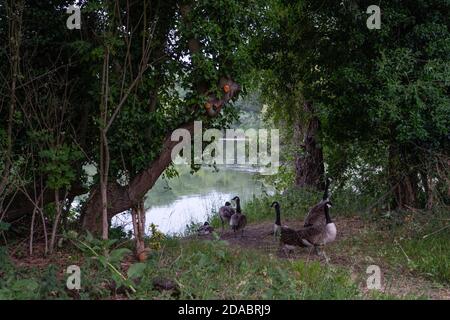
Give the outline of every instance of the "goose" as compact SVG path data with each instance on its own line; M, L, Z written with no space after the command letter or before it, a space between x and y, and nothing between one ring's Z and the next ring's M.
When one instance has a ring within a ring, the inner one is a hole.
M329 214L329 208L331 207L331 203L329 200L324 204L322 213L325 217L325 224L319 223L296 230L290 228L285 226L281 227L281 219L280 206L278 202L271 203L273 208L274 206L276 213L276 217L274 230L278 235L280 243L287 249L291 250L297 246L300 247L314 247L315 251L319 255L323 255L328 263L329 260L324 251L322 254L318 251L318 247L334 241L336 237L337 231L336 227Z
M219 208L219 216L221 220L222 224L222 233L224 230L224 222L229 223L231 218L235 212L235 210L232 206L231 208L231 203L227 201L226 203L225 201L225 205Z
M330 200L329 197L329 188L331 180L332 179L328 178L327 177L325 185L325 189L322 200L317 204L310 209L305 219L304 223L304 227L308 227L314 225L321 224L325 225L326 221L324 215L323 216L324 211L324 207L327 203L331 205L332 205Z
M206 235L211 233L215 230L214 229L209 223L210 222L204 222L204 223L197 231L199 235Z
M275 201L274 201L271 206L273 208L275 208L276 215L276 219L274 225L273 234L276 239L280 237L281 233L281 229L283 228L287 230L290 227L286 226L281 226L280 206L279 202Z
M236 213L232 215L232 216L230 220L230 225L232 228L236 236L236 232L240 230L242 231L241 236L242 238L244 230L244 229L247 223L247 219L245 215L245 214L242 213L240 205L240 198L237 196L232 199L236 202Z

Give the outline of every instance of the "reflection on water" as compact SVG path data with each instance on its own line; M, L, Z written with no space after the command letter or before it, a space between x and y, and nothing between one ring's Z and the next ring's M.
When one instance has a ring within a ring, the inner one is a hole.
M221 169L217 172L210 168L203 168L193 175L186 169L181 168L177 169L180 173L179 177L168 180L161 177L147 196L145 203L146 210L146 228L147 232L151 223L157 225L159 230L167 234L182 234L190 223L204 222L212 215L217 213L219 207L236 195L240 196L242 204L265 193L272 193L273 191L270 187L264 186L262 182L255 179L257 174L254 170L237 167ZM116 216L113 220L113 225L124 225L126 230L132 230L131 218L129 213L125 213Z

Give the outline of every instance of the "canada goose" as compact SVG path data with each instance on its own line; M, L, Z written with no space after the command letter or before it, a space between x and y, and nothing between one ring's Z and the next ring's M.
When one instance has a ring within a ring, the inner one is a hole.
M227 201L226 203L225 201L225 205L219 208L219 216L221 220L222 224L222 231L224 231L224 222L229 223L231 218L234 213L235 215L235 210L232 206L231 208L231 203Z
M329 190L330 182L331 182L330 178L327 178L326 181L325 186L325 190L323 195L323 199L317 204L311 208L307 215L305 219L304 226L307 227L320 224L325 225L326 223L325 217L323 213L324 213L324 207L327 203L331 205L331 203L329 199Z
M276 221L275 219L273 234L276 239L280 237L282 228L289 229L287 226L281 226L281 225L280 206L278 202L276 201L272 203L271 207L273 207L275 208L276 216Z
M197 231L199 235L206 235L211 233L215 230L214 229L208 222L204 222L204 223Z
M276 218L274 230L279 236L280 243L288 249L292 249L294 246L305 247L314 247L316 253L320 255L317 247L322 246L335 240L337 231L335 224L333 223L329 214L329 209L332 203L328 200L324 205L322 214L324 214L326 223L325 224L319 223L296 230L281 225L280 212L280 206L278 202L271 203L273 208L274 206L276 213ZM323 251L323 255L328 263L328 258Z
M247 219L245 215L241 211L240 202L240 198L237 196L232 199L232 200L236 201L236 213L232 215L231 219L230 220L230 225L235 233L240 230L242 231L241 236L242 238L244 230L244 229L247 223Z

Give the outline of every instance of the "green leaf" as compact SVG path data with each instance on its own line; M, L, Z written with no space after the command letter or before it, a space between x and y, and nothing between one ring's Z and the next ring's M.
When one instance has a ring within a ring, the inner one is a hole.
M0 221L0 232L2 231L6 231L10 228L11 224L9 223Z
M126 254L130 254L132 252L130 249L126 248L121 248L113 250L112 250L109 257L109 261L112 263L117 263L121 261Z
M141 277L143 274L146 267L146 264L144 263L136 263L132 265L131 265L127 272L128 277L132 279L135 278Z

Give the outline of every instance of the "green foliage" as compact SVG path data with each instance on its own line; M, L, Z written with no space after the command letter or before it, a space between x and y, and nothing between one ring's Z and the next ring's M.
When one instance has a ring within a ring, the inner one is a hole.
M143 274L146 267L146 264L144 263L136 263L132 265L131 265L128 270L127 273L128 278L132 279L141 277Z
M18 280L11 280L6 283L0 290L0 299L3 300L21 299L24 300L37 299L39 298L38 291L39 285L35 279L20 279Z
M109 229L109 238L113 240L117 240L121 242L123 241L130 240L132 236L132 233L130 229L127 233L124 229L124 227L120 226L114 226Z
M244 85L244 74L251 66L248 43L254 32L248 26L255 27L264 1L254 0L243 3L235 0L220 1L214 4L209 1L195 1L190 4L191 14L183 18L179 1L138 1L134 2L90 0L82 3L82 28L77 33L66 28L66 1L52 1L36 6L34 1L25 0L21 25L15 28L23 33L19 45L19 72L14 95L17 105L13 115L12 142L13 173L20 177L21 187L29 191L42 184L50 189L65 189L80 194L79 188L86 185L83 167L88 164L99 166L99 129L105 127L104 118L112 119L115 110L120 109L107 133L110 159L109 180L126 184L150 165L160 155L162 143L166 136L181 125L197 120L204 120L204 127L226 127L237 118L237 111L230 105L223 108L223 112L215 119L206 116L203 106L207 94L217 93L220 98L223 94L217 86L220 77L230 77ZM0 73L5 76L0 79L0 105L9 106L12 102L9 90L15 77L11 71L11 33L9 19L0 19L0 42L5 44L0 50ZM7 131L3 126L0 130L1 158L6 148ZM194 39L203 45L199 53L191 54L187 45ZM8 108L0 108L1 123L8 123ZM197 86L205 83L211 88L209 92L197 93ZM10 5L16 6L16 2L10 1L0 8L5 17ZM105 100L108 106L105 117L99 109ZM108 58L107 75L103 73L103 62ZM108 88L106 98L101 94L104 83ZM100 179L97 173L93 180L96 185ZM19 160L26 165L19 166Z
M161 248L161 242L165 239L165 235L160 231L158 230L156 225L152 223L150 224L150 228L151 236L145 240L148 243L148 247L153 250L160 250Z
M436 0L401 2L395 1L384 1L380 5L382 12L382 26L380 30L369 30L366 26L366 8L371 4L366 1L346 1L330 3L326 6L316 1L302 1L292 2L275 0L270 2L269 12L261 22L267 27L262 29L255 43L254 57L262 73L257 74L264 79L260 85L263 96L268 105L268 118L280 127L286 145L282 146L282 161L291 162L291 154L301 154L292 128L296 122L307 126L309 114L303 110L304 101L310 102L321 122L320 143L324 150L328 173L342 184L358 182L368 187L357 190L375 195L381 191L386 192L406 175L417 176L419 170L425 170L431 176L446 181L443 176L438 177L435 168L435 158L437 154L448 156L449 145L448 132L450 125L449 77L450 31L448 25L449 3ZM424 206L424 193L418 188L418 197L423 197L420 205Z
M118 241L115 239L104 240L102 239L95 239L91 233L87 232L86 236L82 239L73 238L69 238L84 254L94 261L97 262L102 269L108 271L111 278L118 286L126 286L134 292L135 290L128 278L120 271L120 263L126 255L133 253L129 248L111 248Z
M6 247L0 247L0 300L19 300L42 299L67 299L68 296L65 290L65 281L58 278L58 270L56 266L51 264L42 270L38 267L28 268L15 266L9 258Z
M39 155L42 161L42 172L48 176L47 184L51 189L58 190L62 188L70 188L71 184L76 178L76 172L72 164L82 158L82 153L76 148L67 145L63 145L56 148L41 151Z
M2 232L6 231L10 228L11 224L3 221L0 221L0 232Z

